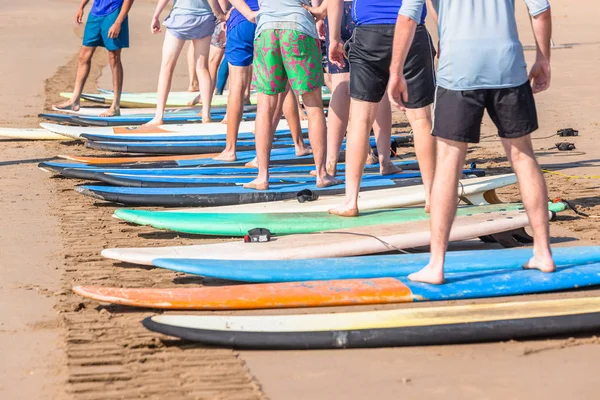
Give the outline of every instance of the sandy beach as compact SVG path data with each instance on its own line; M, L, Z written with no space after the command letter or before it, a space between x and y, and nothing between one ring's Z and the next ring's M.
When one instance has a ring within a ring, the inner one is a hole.
M38 169L36 164L60 154L93 155L81 143L12 141L0 139L0 310L0 399L83 399L132 398L231 399L443 399L597 399L600 385L595 368L600 357L600 340L592 336L470 345L323 351L235 351L185 344L147 331L139 322L156 311L101 305L72 294L71 287L78 284L131 287L197 287L221 283L166 270L114 263L99 256L105 247L163 246L217 241L127 225L111 217L115 207L79 195L72 188L83 181L54 178ZM600 4L590 0L556 0L552 1L556 49L552 55L552 88L536 97L541 128L533 136L540 163L545 170L551 199L561 197L590 218L564 211L551 226L554 245L600 245L599 223L600 211L600 114L597 110L600 88L600 31L597 20ZM1 54L5 55L0 73L0 127L37 127L37 115L59 99L58 92L71 90L83 28L73 24L77 0L32 0L28 3L0 0ZM124 51L125 91L155 91L163 36L150 34L149 24L155 1L137 0L130 14L131 49ZM472 147L467 159L492 175L511 171L490 120L485 120L481 144ZM106 53L99 49L85 90L91 92L112 86ZM600 295L600 290L461 302L469 303ZM535 44L523 2L516 1L521 40L527 47ZM185 58L180 59L172 90L185 90L188 84ZM516 185L499 190L501 200L517 202L520 198ZM570 127L579 130L579 137L561 138L555 135L558 129ZM559 141L575 142L576 150L562 153L552 147ZM348 307L293 311L299 313L348 311ZM351 308L355 310L392 309L406 305ZM277 314L291 311L244 311L239 314ZM482 243L459 243L457 247L490 248ZM403 113L395 113L397 122L406 121ZM526 51L530 65L536 53ZM431 307L427 303L409 306Z

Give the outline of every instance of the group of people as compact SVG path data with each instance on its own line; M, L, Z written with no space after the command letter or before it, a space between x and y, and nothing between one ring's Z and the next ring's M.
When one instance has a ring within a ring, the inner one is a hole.
M491 116L518 179L524 204L533 230L534 242L533 257L524 267L550 272L555 269L550 248L546 185L533 151L530 134L538 128L534 94L548 88L550 81L551 12L548 0L526 0L537 47L536 61L528 73L517 29L514 0L417 0L297 0L174 0L173 9L163 24L167 27L158 92L157 116L151 124L160 124L170 86L173 68L186 40L193 41L204 121L210 121L210 108L215 72L208 70L209 49L216 25L225 22L226 40L224 56L229 68L229 94L227 110L227 148L216 158L235 161L238 129L243 113L244 93L253 74L253 84L257 92L256 145L258 177L244 187L260 190L268 189L270 156L274 133L283 113L288 121L298 154L306 154L301 134L297 97L301 97L307 115L317 186L324 187L341 183L336 177L338 159L344 137L346 141L345 156L346 194L344 202L329 213L353 218L359 214L358 200L362 175L370 151L369 138L371 130L375 132L381 175L400 172L390 160L389 146L392 127L391 104L404 111L413 130L416 153L426 193L426 211L431 212L431 261L424 269L410 276L411 280L440 284L444 282L444 263L451 226L456 212L458 182L469 142L478 144L484 110ZM115 79L115 100L109 112L118 112L118 97L122 84L119 49L127 46L126 16L133 0L96 0L86 28L73 99L60 107L79 107L79 99L94 48L103 45L110 51ZM325 70L329 75L332 95L326 120L322 100ZM435 46L424 23L427 18L434 18L439 32L439 43ZM152 31L160 31L159 15L169 0L159 0L152 22ZM321 46L324 39L327 68L323 68ZM83 0L77 18L79 23L87 0ZM440 59L436 73L435 55Z

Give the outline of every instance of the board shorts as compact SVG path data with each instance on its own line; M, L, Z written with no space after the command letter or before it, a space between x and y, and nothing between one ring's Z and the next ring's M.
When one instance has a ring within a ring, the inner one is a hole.
M178 39L183 41L192 40L196 40L204 38L208 36L212 36L215 30L216 23L215 18L212 14L199 16L195 15L184 15L179 14L175 15L169 15L165 20L163 24L168 28L169 33Z
M324 83L323 72L321 66L321 52L319 40L295 30L285 29L269 29L260 33L255 43L255 48L253 68L255 76L255 82L256 90L260 93L272 95L284 92L289 81L291 89L298 95L308 93L321 88Z
M83 38L83 46L92 47L104 47L110 51L115 51L120 49L129 47L129 39L128 18L127 16L121 25L121 29L118 37L114 39L108 38L108 32L119 16L121 9L120 8L107 15L103 16L95 16L92 14L89 15L85 26Z
M356 27L352 37L348 43L349 49L347 53L351 71L349 85L351 98L364 101L377 103L383 99L389 80L395 25L383 24L381 25L361 25ZM408 88L408 101L403 103L407 108L415 109L427 106L434 102L436 89L434 63L435 51L430 35L424 25L418 25L404 67L404 75Z
M220 49L225 49L226 43L226 24L227 23L223 22L221 23L217 23L211 39L211 46L216 47Z
M432 135L438 137L459 142L474 143L479 143L483 115L485 109L498 129L498 135L502 138L514 139L528 135L538 129L538 120L533 92L529 81L519 86L510 88L468 90L464 91L449 90L438 86L434 108L434 119Z
M252 65L254 52L254 43L256 27L257 25L246 20L244 20L228 30L226 34L225 57L228 63L233 66L246 67Z
M341 39L343 43L347 43L351 38L355 28L355 24L352 17L352 2L344 1L343 6L343 11L341 23ZM325 45L326 45L324 54L326 55L327 65L328 72L331 74L346 73L350 72L349 60L345 59L345 65L341 68L330 62L329 55L329 47L330 43L329 36L329 29L328 18L325 18L325 27L327 34L326 33Z

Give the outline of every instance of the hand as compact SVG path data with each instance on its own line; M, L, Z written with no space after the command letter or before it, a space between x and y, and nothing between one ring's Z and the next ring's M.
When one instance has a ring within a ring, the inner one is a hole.
M150 27L153 34L157 34L161 32L161 24L158 17L153 17L151 23Z
M228 18L226 14L220 13L222 14L216 15L215 15L217 23L218 24L226 21Z
M121 30L121 23L115 22L111 27L108 32L108 36L110 39L114 39L118 38L119 35Z
M303 7L312 14L313 18L317 21L322 21L327 15L327 8L325 7L323 8L319 6L320 7L313 7L306 4L302 4Z
M84 9L83 8L79 8L75 16L75 20L76 24L81 25L83 21L84 11Z
M329 50L328 48L329 54L329 58L330 62L340 68L343 68L345 65L345 60L346 56L344 48L344 44L339 40L335 39L330 41Z
M392 73L389 80L388 85L388 96L391 103L393 105L402 111L406 111L406 108L403 103L408 101L408 90L406 80L402 74Z
M531 84L534 94L541 92L548 89L550 85L551 75L551 70L549 61L545 60L546 59L540 60L538 59L532 67L529 76L529 80Z
M249 22L256 23L257 11L252 11L248 18L247 18Z
M324 21L321 20L316 22L316 26L320 41L321 40L325 40L326 34L325 26Z

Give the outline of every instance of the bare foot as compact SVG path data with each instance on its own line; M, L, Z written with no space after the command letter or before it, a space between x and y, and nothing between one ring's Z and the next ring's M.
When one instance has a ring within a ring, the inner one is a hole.
M322 179L318 178L317 179L316 187L321 188L328 187L344 183L343 182L343 181L332 176L328 174L324 176L326 177L320 178Z
M428 214L430 213L430 205L428 204L426 204L424 208L424 212Z
M253 160L245 164L246 167L249 167L258 168L257 158L255 157Z
M551 257L546 259L539 258L534 255L528 262L523 265L523 269L536 269L546 273L550 273L555 271L556 267Z
M208 115L202 115L202 123L204 124L209 123L213 123L212 118L210 114L206 114Z
M214 160L225 161L235 161L237 160L236 151L231 151L225 150L222 152L217 156L213 158Z
M359 215L359 211L357 207L347 205L346 203L343 204L335 208L329 209L328 212L329 214L344 217L356 217Z
M157 118L155 117L150 121L142 125L143 126L158 126L163 125L163 121L161 118Z
M194 82L188 87L187 91L190 92L198 92L199 90L199 86L198 82Z
M223 124L227 125L227 114L225 114L224 118L220 121L222 125Z
M52 108L57 111L78 111L80 110L80 106L78 102L74 102L73 100L68 100L66 101L56 105L52 105Z
M408 279L415 282L420 282L432 284L436 285L440 285L444 283L444 275L442 269L436 269L430 264L419 271L409 275Z
M312 148L310 147L296 147L296 156L298 157L305 156L311 154L312 154Z
M196 105L201 104L200 95L199 93L192 101L188 102L188 106L192 106Z
M368 157L367 155L366 163L367 165L371 165L378 164L379 162L379 160L377 156L371 151L370 150Z
M104 112L98 115L101 117L107 117L120 116L120 109L111 107Z
M327 162L326 167L327 173L332 176L336 176L337 174L337 162Z
M396 166L392 163L390 162L389 164L381 165L380 169L380 173L382 176L389 175L398 174L402 172L402 169Z
M261 180L257 179L243 185L243 187L247 189L262 190L267 190L269 189L269 185L268 181Z

